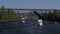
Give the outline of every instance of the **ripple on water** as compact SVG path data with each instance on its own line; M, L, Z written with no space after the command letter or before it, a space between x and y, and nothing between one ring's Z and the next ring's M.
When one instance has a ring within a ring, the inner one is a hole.
M53 33L54 34L56 31L56 34L60 33L60 24L53 24L53 22L50 23L49 21L45 21L43 22L44 24L42 27L42 28L38 25L37 21L29 20L27 20L27 22L26 20L24 24L22 21L10 22L9 22L5 24L3 24L3 32L0 32L0 34L52 34ZM1 28L1 27L0 26L0 28Z
M8 23L3 25L3 32L0 32L0 33L9 34L17 34L18 31L19 34L22 33L24 33L22 34L26 33L29 34L27 33L33 34L37 31L34 30L38 30L36 28L38 27L34 26L33 28L33 24L35 23L27 21L26 23L22 23L22 21L17 21L19 22L8 22ZM19 32L20 32L20 33L19 33Z

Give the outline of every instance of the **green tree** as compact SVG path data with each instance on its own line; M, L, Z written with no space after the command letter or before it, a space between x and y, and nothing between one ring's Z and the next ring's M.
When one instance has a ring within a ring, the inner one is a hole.
M11 19L14 20L19 19L19 15L12 10L9 10L8 13L8 19L11 20Z
M50 11L47 15L46 13L42 16L47 20L56 21L60 21L60 12L57 12L55 9L54 13L50 13Z
M6 9L3 5L1 8L0 16L0 20L15 20L19 19L19 15L16 13L15 12L15 11L8 9L7 11Z
M2 6L1 9L1 14L0 12L1 18L1 20L4 20L8 18L7 16L8 16L7 12L4 6Z

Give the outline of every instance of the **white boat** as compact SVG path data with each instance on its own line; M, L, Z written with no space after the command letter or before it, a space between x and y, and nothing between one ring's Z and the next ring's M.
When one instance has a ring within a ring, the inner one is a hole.
M39 26L43 26L42 20L38 20L38 23L41 25Z
M25 23L24 19L22 22Z
M22 22L25 23L25 18L22 18Z

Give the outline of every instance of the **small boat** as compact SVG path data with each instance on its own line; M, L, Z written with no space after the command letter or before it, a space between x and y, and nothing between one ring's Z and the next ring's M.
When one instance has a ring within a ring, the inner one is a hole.
M24 23L25 23L25 21L21 21Z
M25 23L25 18L21 18L23 19L22 22Z
M42 20L38 20L38 23L41 25L39 26L43 26Z

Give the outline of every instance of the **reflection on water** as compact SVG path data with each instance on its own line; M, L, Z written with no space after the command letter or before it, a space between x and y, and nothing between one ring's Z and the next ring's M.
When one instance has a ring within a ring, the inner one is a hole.
M26 20L24 24L22 21L8 22L5 24L2 25L3 32L0 32L0 34L60 34L60 24L56 24L54 22L50 22L50 21L43 21L43 23L44 25L41 27L41 26L40 27L36 20ZM0 26L0 30L1 30L1 26ZM0 25L1 25L1 24Z

